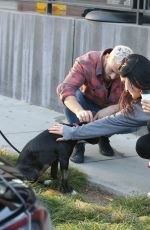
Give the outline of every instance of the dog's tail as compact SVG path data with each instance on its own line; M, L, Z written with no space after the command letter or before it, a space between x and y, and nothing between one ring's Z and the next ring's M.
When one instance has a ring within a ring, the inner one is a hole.
M7 143L16 151L20 154L20 151L15 147L14 146L6 137L0 129L0 133Z

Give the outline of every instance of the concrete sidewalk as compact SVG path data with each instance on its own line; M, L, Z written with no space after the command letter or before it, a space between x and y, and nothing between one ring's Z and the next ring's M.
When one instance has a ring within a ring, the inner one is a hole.
M122 195L145 194L150 192L150 170L147 166L148 161L144 160L137 156L135 149L135 145L137 138L134 134L126 134L122 135L115 135L110 138L112 147L117 151L114 157L108 157L102 156L99 152L98 145L94 145L86 144L85 164L75 164L70 161L70 166L74 167L79 169L87 174L90 182L98 186L103 189L118 195ZM2 96L0 96L1 113L0 124L0 129L7 137L14 146L20 150L21 150L28 141L35 136L40 132L49 127L53 124L57 122L61 122L65 120L63 114L41 107L27 104L27 103L10 98ZM0 147L2 147L14 151L6 142L0 135Z

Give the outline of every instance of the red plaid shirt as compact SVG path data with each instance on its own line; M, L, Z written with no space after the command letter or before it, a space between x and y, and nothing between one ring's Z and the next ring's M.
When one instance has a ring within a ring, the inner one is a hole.
M91 51L77 58L74 64L69 73L64 80L57 88L57 92L61 100L64 101L66 97L71 96L75 96L76 91L80 88L80 89L83 94L87 99L103 108L113 104L117 104L121 94L123 90L123 86L120 80L120 78L115 79L110 82L109 89L106 87L106 84L105 79L103 73L102 60L102 56L107 53L110 53L112 49L108 49L103 52L101 51Z

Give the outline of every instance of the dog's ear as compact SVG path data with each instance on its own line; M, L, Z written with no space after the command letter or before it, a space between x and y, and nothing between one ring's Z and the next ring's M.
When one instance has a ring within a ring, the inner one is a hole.
M71 127L75 126L72 124L65 123L61 123L59 124L65 125Z
M65 123L61 123L59 124L65 125L71 127L75 127L73 126L77 127L75 126L81 126L85 124L87 124L87 122L81 122L77 123L73 123L71 124Z
M71 127L77 126L81 126L82 124L83 123L78 123L80 124L76 123L69 124L67 123L61 123L59 124L65 125Z
M90 139L85 139L85 141L91 144L98 144L99 140L99 138L88 138ZM71 127L76 126L81 126L85 124L87 124L87 122L82 122L78 123L71 123L73 124L60 123L61 124L66 125Z
M80 126L81 126L89 123L85 122L81 122L77 124Z

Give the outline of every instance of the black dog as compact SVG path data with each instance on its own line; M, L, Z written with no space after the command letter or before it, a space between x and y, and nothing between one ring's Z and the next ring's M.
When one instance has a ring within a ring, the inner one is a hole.
M61 185L65 193L70 193L72 192L72 188L68 186L68 173L69 159L72 153L73 149L77 142L72 140L66 141L56 142L57 138L61 137L60 135L49 133L47 129L40 134L26 144L26 145L21 152L17 162L17 167L27 180L29 180L36 181L41 174L49 167L51 166L51 175L52 179L57 179L58 167L58 162L60 163L61 177ZM95 138L86 140L88 142L92 144L94 144L98 143L98 138Z

